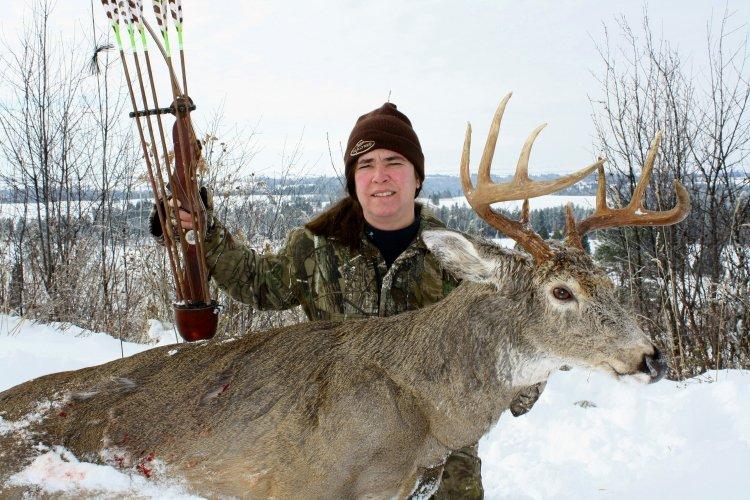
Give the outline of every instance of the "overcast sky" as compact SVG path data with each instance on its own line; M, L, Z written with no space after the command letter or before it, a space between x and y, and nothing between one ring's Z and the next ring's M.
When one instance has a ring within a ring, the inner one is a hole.
M381 105L388 98L410 117L423 145L428 173L456 173L467 120L474 129L473 170L495 107L505 92L513 91L501 132L493 173L511 172L526 135L542 121L549 124L536 142L530 171L569 171L591 163L597 155L593 145L594 129L589 98L601 95L594 74L601 74L602 65L595 46L602 43L605 23L620 44L616 18L623 15L633 27L640 27L646 6L655 32L677 47L699 75L705 61L707 23L720 17L725 7L734 14L730 24L747 32L750 2L697 0L631 1L405 1L223 1L183 0L188 76L191 96L200 108L193 117L197 125L224 103L224 126L257 127L259 153L248 168L263 175L279 170L285 145L288 153L300 142L299 172L332 174L325 135L330 134L337 167L341 167L338 143L345 143L356 117ZM56 32L71 37L75 30L90 38L90 1L58 1L53 20ZM16 36L29 0L5 0L0 28L5 39ZM107 29L100 1L93 5L103 37Z

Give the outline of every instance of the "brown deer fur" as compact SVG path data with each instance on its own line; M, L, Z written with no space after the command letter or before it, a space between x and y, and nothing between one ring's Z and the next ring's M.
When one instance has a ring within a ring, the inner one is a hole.
M612 283L581 249L550 244L553 257L540 265L526 255L482 242L472 242L450 231L429 231L423 237L430 248L464 282L439 304L392 317L338 323L324 322L307 323L246 336L236 340L161 347L95 367L41 377L0 393L0 415L10 426L0 433L0 496L25 493L23 489L2 489L7 479L40 453L34 444L63 445L80 459L110 464L137 472L161 462L168 475L186 478L192 492L214 498L230 496L245 498L405 498L422 482L438 476L445 456L453 450L475 442L493 426L521 389L546 379L563 362L648 381L660 379L665 367L652 343L637 325L633 313L619 305ZM564 286L574 299L560 302L551 291ZM46 402L52 404L38 419L30 418Z

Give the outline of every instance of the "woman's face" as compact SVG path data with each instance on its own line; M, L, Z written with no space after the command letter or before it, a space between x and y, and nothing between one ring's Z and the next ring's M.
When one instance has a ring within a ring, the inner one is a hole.
M393 151L385 149L375 149L359 157L355 166L355 183L357 199L362 207L365 218L369 224L376 228L386 230L392 230L404 228L413 222L416 191L421 186L413 164L402 155Z

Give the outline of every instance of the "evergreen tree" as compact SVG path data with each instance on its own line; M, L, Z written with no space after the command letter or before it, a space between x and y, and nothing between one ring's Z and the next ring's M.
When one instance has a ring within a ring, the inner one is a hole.
M581 240L582 241L582 245L586 253L590 255L591 253L591 248L589 240L589 236L587 232L586 234L584 234Z
M543 209L538 212L537 224L535 229L542 239L546 240L549 239L550 234L549 232L547 218L546 213Z

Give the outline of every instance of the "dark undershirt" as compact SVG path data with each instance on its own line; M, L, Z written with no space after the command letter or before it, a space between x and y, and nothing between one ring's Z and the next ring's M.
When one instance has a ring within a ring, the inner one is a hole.
M396 230L384 230L378 229L372 226L365 221L365 233L367 237L379 250L385 261L388 268L403 251L409 246L416 236L418 232L421 220L420 216L417 214L413 223L404 228Z

